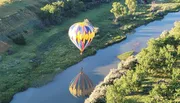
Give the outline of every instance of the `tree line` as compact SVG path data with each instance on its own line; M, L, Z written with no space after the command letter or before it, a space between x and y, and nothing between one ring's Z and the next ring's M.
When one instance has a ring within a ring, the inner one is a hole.
M40 17L43 22L43 24L47 25L51 25L60 24L64 19L71 18L77 16L78 13L85 11L88 9L94 8L95 7L99 5L104 2L110 2L107 0L97 0L99 1L85 0L82 1L78 0L62 0L64 1L59 1L53 2L49 4L47 4L41 8L42 13L41 11L40 16Z

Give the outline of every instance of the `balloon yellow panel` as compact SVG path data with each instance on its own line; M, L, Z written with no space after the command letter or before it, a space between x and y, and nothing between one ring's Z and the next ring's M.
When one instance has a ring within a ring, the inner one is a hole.
M83 96L81 97L86 96L87 96L93 91L94 87L92 82L88 77L82 70L71 82L69 88L70 93L74 96L77 97Z
M89 46L93 39L95 35L94 28L90 23L83 22L79 22L74 24L69 28L69 32L68 32L70 40L74 43L74 45L80 50L81 54L85 49L86 48Z

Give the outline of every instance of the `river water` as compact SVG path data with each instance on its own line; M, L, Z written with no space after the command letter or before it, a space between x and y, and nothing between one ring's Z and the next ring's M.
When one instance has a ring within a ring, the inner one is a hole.
M175 12L177 13L170 13L164 17L164 19L152 22L147 25L142 26L137 28L134 33L128 34L127 35L127 39L121 42L108 47L97 51L96 55L90 56L84 59L80 62L68 68L56 76L55 77L52 82L51 82L44 86L37 88L30 88L23 92L22 92L15 94L11 103L82 103L84 102L84 98L76 98L71 95L68 88L69 86L70 81L80 72L81 67L83 67L85 72L94 83L95 85L97 84L104 79L104 78L108 73L111 68L116 68L119 61L117 58L117 55L134 49L137 54L143 47L144 49L147 45L147 41L151 38L156 38L165 30L169 30L172 28L175 21L180 21L180 12Z

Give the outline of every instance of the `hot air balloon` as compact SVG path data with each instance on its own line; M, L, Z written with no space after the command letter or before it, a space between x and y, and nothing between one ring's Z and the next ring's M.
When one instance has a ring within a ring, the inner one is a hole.
M71 82L69 88L70 93L74 96L77 97L82 97L80 96L84 97L87 96L93 91L94 87L92 82L88 77L82 70L82 68L80 72Z
M68 32L70 40L71 40L80 51L81 56L82 54L86 47L87 48L89 46L93 39L95 35L94 27L90 24L92 23L84 22L79 22L74 24L69 28L69 32Z

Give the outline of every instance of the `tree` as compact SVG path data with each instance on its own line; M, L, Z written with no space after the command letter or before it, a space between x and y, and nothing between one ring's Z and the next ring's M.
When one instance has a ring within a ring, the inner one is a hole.
M56 1L58 2L53 2L52 5L57 6L59 8L60 7L64 7L64 2L62 1Z
M124 95L124 90L116 85L115 85L108 87L106 94L106 102L109 103L114 103L123 102L124 101L125 93Z
M114 14L115 18L114 22L117 22L118 18L119 18L127 14L127 8L119 2L114 2L112 5L112 9L109 11Z
M161 84L155 84L153 89L149 92L149 96L147 96L144 102L147 103L166 103L170 101L166 98L164 97L167 96L168 96L169 90L167 84L163 83L159 83Z
M47 12L51 14L55 13L56 9L56 6L48 4L46 5L42 8L40 9L43 11Z
M138 68L139 71L137 72L132 71L134 70L130 70L126 72L126 75L124 75L119 79L114 82L114 85L108 87L106 94L106 99L107 103L122 103L126 101L129 101L124 97L127 95L132 93L133 92L138 90L140 86L141 82L140 84L140 80L142 80L141 76L142 77L144 76L142 76L144 73L145 72L140 70L142 69Z
M124 76L114 82L114 84L112 85L107 89L106 96L107 103L129 103L127 99L130 95L131 100L136 100L133 94L136 93L141 93L145 94L145 97L143 97L144 102L147 103L172 103L176 102L179 103L180 101L179 97L180 97L180 67L179 63L180 57L180 22L175 22L175 26L172 30L167 33L169 34L162 38L152 39L148 42L148 48L144 49L136 56L138 60L138 62L136 65L135 70L128 70Z
M136 10L137 4L137 0L125 0L125 4L126 4L129 10L129 13L133 14Z
M48 4L41 8L42 11L47 12L51 14L54 14L55 12L60 10L60 9L64 7L64 2L62 1L58 1L56 2L51 3L53 4Z

